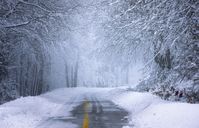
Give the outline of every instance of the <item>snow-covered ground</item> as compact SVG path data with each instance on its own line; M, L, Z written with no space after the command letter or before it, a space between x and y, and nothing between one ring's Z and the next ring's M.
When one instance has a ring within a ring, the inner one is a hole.
M124 92L120 93L116 91L112 91L111 90L112 94L111 98L113 102L121 106L131 113L130 118L131 122L130 123L135 126L132 128L199 128L199 104L193 104L174 102L164 101L162 100L158 97L148 93L128 92Z
M148 93L142 93L127 91L124 89L119 88L117 89L110 89L85 88L81 88L69 89L66 88L53 91L40 96L33 97L29 97L21 98L11 102L4 104L0 106L0 128L36 128L41 125L43 121L44 121L50 117L62 115L62 114L70 116L70 112L76 104L71 103L83 100L84 95L95 95L100 98L105 98L112 101L127 110L130 114L130 126L134 125L134 128L199 128L199 104L190 104L184 103L170 102L164 101L155 96ZM72 128L72 124L68 124L68 127Z

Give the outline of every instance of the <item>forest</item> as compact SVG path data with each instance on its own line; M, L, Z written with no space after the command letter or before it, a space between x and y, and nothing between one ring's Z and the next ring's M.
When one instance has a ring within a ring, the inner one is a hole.
M151 92L165 99L169 99L173 93L184 101L193 103L199 101L199 1L195 0L95 0L0 0L0 104L4 103L20 97L29 96L36 96L54 89L65 87L71 88L76 87L110 87L127 86L131 89L143 92L144 91Z
M199 0L0 0L0 128L199 128L199 14Z

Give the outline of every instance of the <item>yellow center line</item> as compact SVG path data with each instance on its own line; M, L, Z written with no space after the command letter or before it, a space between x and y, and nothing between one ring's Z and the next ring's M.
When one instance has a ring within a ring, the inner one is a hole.
M84 117L83 124L82 128L89 128L89 118L88 113L89 103L90 102L86 101L84 103Z

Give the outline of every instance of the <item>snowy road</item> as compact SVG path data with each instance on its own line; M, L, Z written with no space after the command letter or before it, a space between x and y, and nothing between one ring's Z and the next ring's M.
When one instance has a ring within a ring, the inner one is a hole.
M199 122L198 124L199 114L199 104L192 104L175 102L165 101L149 93L142 93L130 91L127 89L115 88L117 89L109 88L61 88L47 93L39 96L31 97L23 97L13 101L7 103L0 106L0 128L89 128L157 128L199 128Z
M39 127L43 128L68 128L70 124L70 128L72 127L77 128L121 128L126 125L128 124L128 113L123 109L119 107L112 102L107 100L101 99L97 97L93 96L84 96L84 98L80 98L83 100L78 99L81 101L75 100L77 101L73 102L66 103L66 107L69 105L75 106L71 112L71 115L52 117L50 118L44 123Z
M97 99L96 97L91 97L93 98L86 98L84 102L83 102L79 105L72 111L73 115L76 118L72 121L76 124L78 124L79 128L84 125L84 127L86 122L85 118L85 114L88 114L88 118L89 126L91 128L121 128L127 124L127 118L126 118L128 114L126 111L120 108L114 104L110 101L106 101ZM88 108L89 109L85 110L85 105L88 104ZM83 123L82 124L83 117L84 119Z

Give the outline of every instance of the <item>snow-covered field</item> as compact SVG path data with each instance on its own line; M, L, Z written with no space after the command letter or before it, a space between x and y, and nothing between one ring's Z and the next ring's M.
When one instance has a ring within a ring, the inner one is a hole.
M79 101L83 100L84 95L95 95L100 98L105 98L112 101L116 104L122 107L127 110L130 114L129 118L131 126L133 125L136 128L199 128L199 104L190 104L184 103L170 102L164 101L155 96L148 93L142 93L127 91L124 89L119 88L117 89L112 89L82 88L69 89L66 88L53 91L40 96L33 97L29 97L21 98L11 102L4 104L0 106L0 128L36 128L41 125L43 121L44 121L50 117L62 115L62 114L70 116L70 112L73 108L75 104L71 102ZM72 126L68 124L69 127L72 128ZM71 104L65 104L70 102Z

